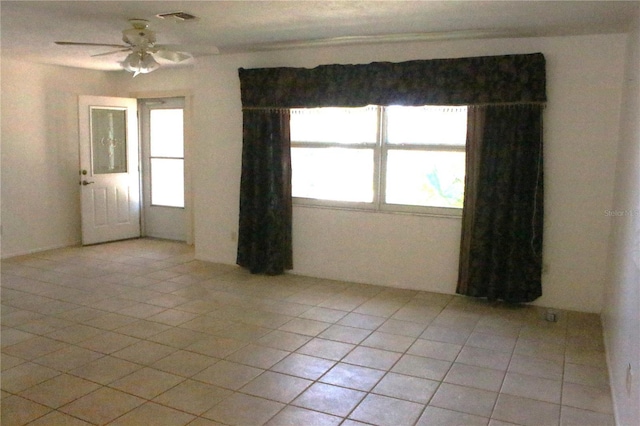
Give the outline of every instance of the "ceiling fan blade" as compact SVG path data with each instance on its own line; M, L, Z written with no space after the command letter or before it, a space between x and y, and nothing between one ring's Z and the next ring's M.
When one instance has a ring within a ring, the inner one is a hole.
M96 57L109 55L117 53L130 51L132 49L127 48L125 49L121 49L107 52L91 55L91 57Z
M220 53L218 48L214 46L210 45L188 44L155 44L155 49L160 50L165 50L183 52L188 52L195 57L213 55Z
M96 46L107 47L124 48L128 48L130 47L125 45L119 44L111 44L93 43L79 42L59 41L55 41L55 44L60 45L82 46Z
M185 52L181 52L163 49L158 50L153 53L160 58L168 60L174 62L181 62L193 58L191 54Z

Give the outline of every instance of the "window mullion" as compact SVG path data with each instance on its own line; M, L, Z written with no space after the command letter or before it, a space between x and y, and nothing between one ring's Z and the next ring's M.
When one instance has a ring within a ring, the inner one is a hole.
M380 210L385 201L386 183L386 173L387 151L386 145L387 135L387 130L386 107L380 106L378 112L378 129L376 165L376 191L375 196L376 210Z

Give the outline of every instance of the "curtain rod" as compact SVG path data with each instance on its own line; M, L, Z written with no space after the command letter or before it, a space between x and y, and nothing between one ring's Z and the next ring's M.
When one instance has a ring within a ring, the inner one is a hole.
M529 106L539 105L546 107L547 101L529 101L527 102L516 102L494 103L459 104L449 105L429 104L419 105L392 105L394 106L415 106L419 107L423 106L446 107L473 107L496 106L522 106L531 105ZM241 110L261 110L277 112L282 112L289 111L293 109L322 108L322 106L307 106L285 107L274 107L270 106L266 107L258 106L243 106ZM364 106L323 106L325 107L348 108L363 108L371 105ZM391 105L373 105L374 106L393 106Z

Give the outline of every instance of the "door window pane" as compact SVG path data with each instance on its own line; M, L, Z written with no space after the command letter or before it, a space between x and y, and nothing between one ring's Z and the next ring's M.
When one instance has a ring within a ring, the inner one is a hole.
M356 202L373 202L374 149L322 148L307 148L295 147L291 149L292 161L292 191L294 197Z
M91 145L93 174L127 173L127 160L126 121L126 110L120 109L96 108L91 107Z
M183 124L183 109L154 109L150 111L150 153L152 157L184 157Z
M388 152L386 182L386 203L393 204L458 208L462 208L464 192L465 166L465 152L437 151L391 150Z
M151 201L152 205L176 207L184 207L184 159L151 158Z

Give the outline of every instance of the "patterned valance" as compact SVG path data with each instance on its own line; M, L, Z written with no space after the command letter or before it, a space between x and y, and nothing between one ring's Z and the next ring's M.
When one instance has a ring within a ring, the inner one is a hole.
M293 108L334 106L339 107L356 107L368 105L478 105L512 103L538 103L546 101L545 57L540 53L530 54L408 61L399 63L381 62L353 65L323 65L312 69L300 68L277 68L239 69L242 104L244 108Z

